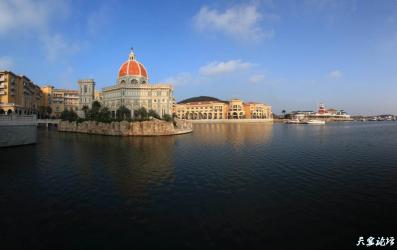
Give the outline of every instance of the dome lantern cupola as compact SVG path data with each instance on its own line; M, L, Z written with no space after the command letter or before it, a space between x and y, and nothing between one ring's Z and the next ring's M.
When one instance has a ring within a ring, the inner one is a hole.
M138 78L145 78L144 82L146 82L147 84L148 76L147 72L143 64L136 60L134 51L135 50L131 49L128 60L122 64L119 70L118 78L131 78L129 77Z
M133 48L132 47L129 55L129 60L135 60L135 56Z

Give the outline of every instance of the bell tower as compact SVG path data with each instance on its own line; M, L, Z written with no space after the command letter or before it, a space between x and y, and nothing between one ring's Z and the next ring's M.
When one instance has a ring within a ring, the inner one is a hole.
M79 87L79 110L83 110L83 107L86 106L89 108L93 107L92 106L92 102L94 101L95 89L95 83L94 79L84 79L78 81Z

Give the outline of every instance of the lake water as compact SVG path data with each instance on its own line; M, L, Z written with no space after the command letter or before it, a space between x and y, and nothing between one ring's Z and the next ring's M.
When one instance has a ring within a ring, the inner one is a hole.
M360 236L397 237L397 122L330 123L323 126L273 124L197 124L193 134L164 137L125 138L65 133L39 128L37 145L0 149L0 249L41 249L45 248L60 249L311 249L342 249L354 248Z

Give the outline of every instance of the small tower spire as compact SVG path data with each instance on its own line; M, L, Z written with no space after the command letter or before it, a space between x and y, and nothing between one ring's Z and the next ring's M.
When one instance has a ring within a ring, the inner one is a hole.
M132 46L130 52L129 56L129 60L135 60L135 55L133 47Z

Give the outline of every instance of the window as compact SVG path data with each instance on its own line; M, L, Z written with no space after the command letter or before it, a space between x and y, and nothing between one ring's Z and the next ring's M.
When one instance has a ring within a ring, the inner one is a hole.
M87 93L87 87L88 86L84 85L84 93Z

